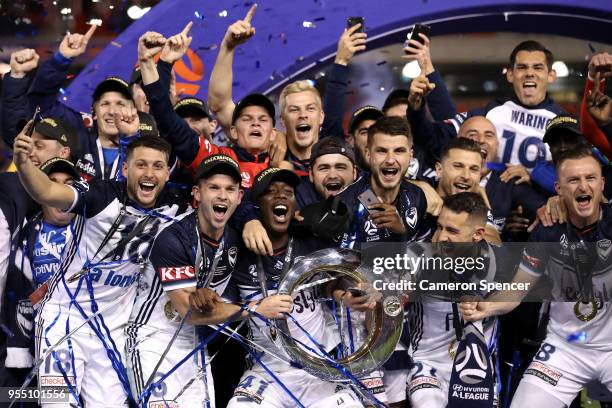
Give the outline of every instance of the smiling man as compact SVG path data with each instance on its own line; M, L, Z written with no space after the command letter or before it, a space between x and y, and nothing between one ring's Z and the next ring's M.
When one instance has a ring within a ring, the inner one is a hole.
M557 163L558 181L555 188L567 208L568 224L538 225L530 237L530 242L524 250L520 266L511 282L528 284L531 289L544 275L551 281L552 293L546 337L525 373L513 398L511 407L516 408L532 406L559 408L568 406L589 381L599 381L612 392L612 365L608 364L612 356L612 345L609 335L611 328L610 288L612 284L612 270L608 259L611 235L610 220L612 216L610 205L601 203L604 184L600 164L588 148L580 147L562 154ZM460 308L465 320L472 321L509 312L518 306L528 291L501 291L494 294L485 301L462 303ZM577 333L587 333L588 337L583 340L571 341Z
M531 171L539 160L550 160L550 151L543 141L547 123L553 118L563 112L562 108L554 103L547 95L548 85L556 81L556 73L552 68L553 54L541 44L535 41L528 40L517 45L510 54L509 64L506 70L506 78L513 88L513 95L509 99L491 102L484 108L461 113L444 122L435 122L435 126L426 115L420 99L409 98L409 115L415 136L415 142L426 147L431 151L438 151L452 138L456 136L462 123L468 118L476 115L484 116L494 124L500 147L495 161L503 163L520 164ZM431 90L427 80L423 79L423 92L419 95L425 97Z
M295 187L299 184L298 176L291 171L272 167L261 172L255 179L251 195L261 208L261 221L272 243L273 256L260 256L244 248L240 249L241 255L236 271L232 277L232 283L238 288L241 298L258 301L276 297L286 305L286 312L290 312L293 318L328 351L336 346L333 336L327 335L324 305L317 297L317 288L304 289L295 294L295 299L288 295L275 295L277 285L282 276L305 256L323 247L325 243L309 234L305 235L297 234L289 228L296 211ZM274 357L269 353L262 353L260 362L254 362L252 368L245 372L228 405L229 408L270 406L288 408L296 406L295 402L282 387L281 383L297 397L303 406L314 407L362 407L353 392L335 383L321 380ZM276 336L259 318L253 316L249 322L254 342L262 349L283 353L275 344ZM293 321L289 320L288 324L291 335L305 343L311 342ZM275 373L276 379L265 370L264 365ZM278 314L275 318L287 318L284 314ZM316 274L311 280L318 279Z
M220 298L228 284L238 258L239 233L226 225L242 198L240 169L236 161L226 155L213 155L203 161L198 171L192 191L197 204L197 210L169 225L156 237L150 260L147 264L141 279L129 325L126 329L127 340L128 369L132 391L135 396L140 395L160 360L159 352L172 343L173 352L166 355L158 368L160 373L165 373L179 363L181 359L197 345L194 324L201 324L217 303L221 302ZM212 377L208 367L205 381L194 381L185 387L187 381L196 376L209 359L206 351L202 351L182 365L176 373L165 380L163 389L154 391L149 401L151 405L168 403L172 406L181 407L204 406L214 395L212 388ZM207 288L209 302L204 311L192 310L186 321L182 322L189 309L189 297L198 288Z
M123 366L124 327L128 321L136 293L136 282L149 256L152 242L158 231L167 221L184 209L178 203L179 199L164 188L169 176L168 161L170 153L170 145L159 137L143 136L128 145L122 172L127 181L95 180L90 183L76 183L70 186L52 181L39 169L35 167L29 155L33 148L32 140L24 131L15 138L14 153L19 176L25 188L37 202L78 214L73 221L74 235L64 250L66 255L60 268L37 292L38 301L37 342L39 356L70 331L95 313L99 313L97 320L72 335L70 352L66 346L57 348L55 364L40 366L38 382L44 386L46 380L62 378L63 386L72 385L71 404L77 404L80 398L89 406L119 407L128 405L127 396L129 389Z

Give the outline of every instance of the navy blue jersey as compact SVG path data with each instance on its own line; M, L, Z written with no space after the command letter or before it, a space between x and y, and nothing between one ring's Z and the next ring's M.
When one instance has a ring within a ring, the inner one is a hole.
M537 209L546 203L546 199L538 193L527 184L515 184L516 178L504 183L500 178L501 173L497 171L491 171L487 177L486 181L485 190L491 206L492 221L497 231L501 233L505 225L506 219L510 216L512 211L520 204L523 208L523 215L531 220L535 219Z
M17 173L0 173L0 210L8 225L10 233L14 234L16 230L20 227L25 219L30 217L40 209L39 205L32 199L22 185Z
M202 287L212 267L214 258L222 241L223 245L213 276L208 287L221 295L225 290L235 269L238 260L239 234L229 226L225 227L222 238L218 241L202 235L199 264L196 265L199 235L197 231L196 210L184 216L179 220L170 224L160 232L154 243L149 260L139 284L133 311L130 320L130 336L137 337L140 326L145 326L149 329L157 329L172 333L180 323L176 318L177 314L165 292L178 289Z
M418 187L404 180L401 181L400 189L395 204L407 231L402 235L393 233L385 229L379 230L369 218L368 212L358 199L360 194L371 188L369 173L364 173L359 179L340 193L341 199L347 206L353 218L349 232L344 236L341 244L342 248L352 248L359 249L361 244L365 242L409 242L422 239L421 235L425 232L423 221L426 216L427 203L423 191Z

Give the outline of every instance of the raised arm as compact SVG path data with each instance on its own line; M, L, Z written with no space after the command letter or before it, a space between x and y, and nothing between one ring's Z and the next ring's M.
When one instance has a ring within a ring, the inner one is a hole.
M17 167L18 174L23 186L33 199L39 203L47 205L55 208L64 209L70 208L75 199L75 193L73 188L63 184L51 181L45 173L44 173L31 162L30 155L33 150L33 139L29 136L30 131L33 126L33 121L30 121L16 137L13 150L15 163Z
M408 41L405 46L403 59L410 61L417 61L421 70L421 74L426 76L429 81L436 85L427 98L427 104L434 120L441 121L455 116L456 110L449 93L445 85L439 72L434 67L430 52L430 40L425 34L420 33L423 43L413 40Z
M235 105L232 99L233 65L234 54L237 46L246 42L255 35L255 28L250 25L257 6L255 3L250 9L243 20L239 20L229 26L221 44L218 55L209 80L208 97L208 103L215 116L227 135L230 135L231 119Z
M60 44L59 49L52 58L42 64L35 77L28 95L29 104L32 111L37 107L41 107L41 112L47 116L51 116L64 119L74 126L78 126L79 121L82 123L81 115L56 100L61 87L65 80L68 68L73 60L85 52L89 41L95 32L97 26L92 25L86 34L66 34Z
M320 137L330 136L344 136L345 132L343 128L344 102L346 92L348 85L349 70L348 66L355 53L366 50L366 42L367 34L362 32L357 32L361 26L361 23L344 30L339 39L335 61L331 68L323 101L323 109L325 114Z
M31 49L25 49L12 53L10 59L10 65L11 69L10 74L4 76L1 93L2 119L2 135L4 142L7 147L12 147L15 137L18 133L18 123L24 120L26 121L31 117L32 112L29 108L28 100L26 94L33 77L32 72L38 67L39 57L35 50Z
M148 32L139 38L138 54L143 82L143 88L150 106L150 112L154 117L162 136L168 140L173 147L173 151L182 162L188 166L193 163L201 149L208 149L212 154L213 146L206 142L192 129L188 125L185 120L177 115L173 108L167 88L160 79L159 70L165 69L170 70L173 63L185 53L191 41L188 34L192 23L188 23L182 32L168 39L164 38L160 33ZM154 56L161 51L162 54L158 65L165 65L158 68L155 63Z

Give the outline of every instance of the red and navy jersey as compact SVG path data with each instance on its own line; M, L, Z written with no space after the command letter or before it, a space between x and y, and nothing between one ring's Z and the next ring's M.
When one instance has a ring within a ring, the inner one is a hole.
M371 187L369 173L364 173L360 178L340 193L341 200L347 205L349 213L353 214L353 218L349 232L345 234L341 243L341 247L359 249L361 244L367 242L409 242L423 239L424 229L424 220L426 216L427 203L425 195L420 188L404 180L401 181L400 189L395 204L406 229L405 233L401 235L393 233L385 229L379 230L370 219L367 211L357 198L362 193Z

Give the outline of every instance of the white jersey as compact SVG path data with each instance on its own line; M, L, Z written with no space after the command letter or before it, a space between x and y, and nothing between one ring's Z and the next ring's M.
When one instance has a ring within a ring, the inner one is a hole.
M586 331L586 341L571 343L577 346L586 347L608 351L612 351L612 340L609 335L612 331L612 268L610 256L612 252L612 208L609 203L601 206L602 214L598 224L581 231L565 224L555 224L550 227L538 226L532 233L530 238L531 244L526 246L520 266L525 272L538 276L547 275L552 282L552 298L565 301L553 301L550 305L548 332L564 339ZM572 248L578 240L592 244L595 252L592 268L592 288L595 301L582 304L579 290L580 286L572 257Z
M452 363L458 345L456 332L454 324L454 317L452 303L426 295L420 295L419 300L409 303L409 316L410 348L414 361L447 361ZM487 244L487 248L489 252L487 274L483 277L477 279L485 279L489 282L493 282L497 273L502 274L498 269L494 248ZM486 319L483 325L485 337L490 351L495 347L496 319ZM461 315L457 314L457 323L461 323Z
M485 116L495 125L499 144L497 161L502 163L521 164L531 171L535 166L537 160L551 160L551 154L547 145L543 143L543 138L548 122L564 111L560 107L547 98L541 103L534 107L527 107L522 105L516 100L496 101L490 104L486 108L459 114L450 120L457 132L463 122L469 117L479 115Z
M43 299L36 307L42 308L48 319L53 315L69 313L73 317L83 320L83 314L90 316L94 310L94 302L98 310L111 306L103 315L107 327L111 330L122 327L128 320L136 293L136 282L149 255L151 243L163 225L177 215L180 206L174 203L168 192L163 192L154 210L143 210L127 199L126 184L121 182L95 180L88 184L84 182L79 183L74 187L75 199L69 210L78 214L72 225L73 235L64 250L60 269L48 280L48 290ZM69 278L82 271L85 266L90 266L75 282L69 282ZM130 232L146 219L144 227L130 238ZM102 248L103 240L108 236L108 240ZM124 209L125 215L119 215ZM108 232L114 229L109 237ZM76 303L70 303L74 299Z
M300 291L294 298L293 307L291 314L299 323L301 327L328 350L337 344L324 344L332 336L326 336L326 329L327 323L324 311L324 304L318 301L315 288ZM257 274L257 256L246 250L242 254L238 267L232 278L233 284L240 290L240 297L245 301L262 299L261 288ZM252 334L252 340L265 349L284 356L288 357L282 350L280 336L283 334L277 333L275 342L271 340L270 330L260 318L252 317L249 322ZM262 257L262 263L268 283L268 295L276 294L276 286L282 273L285 260L285 252L283 251L271 256ZM320 244L313 240L301 240L296 238L294 243L292 263L298 262L304 256L316 250ZM312 348L318 350L305 333L296 325L292 319L288 317L287 322L291 336ZM290 366L265 352L261 358L263 363L274 371L295 370ZM255 369L261 369L258 365Z

